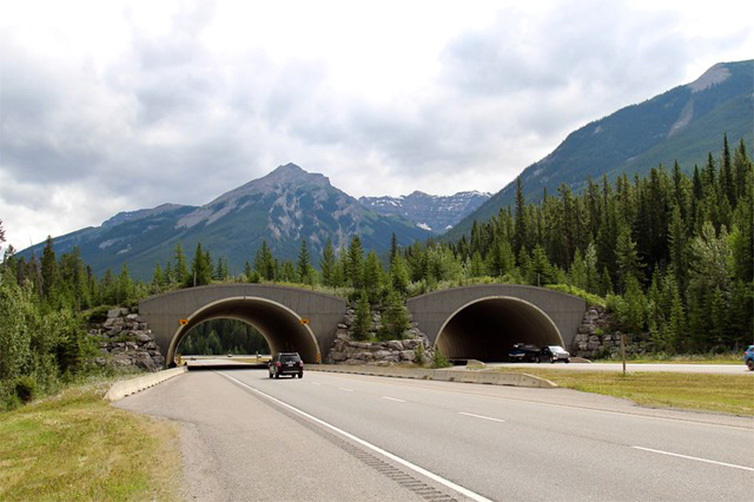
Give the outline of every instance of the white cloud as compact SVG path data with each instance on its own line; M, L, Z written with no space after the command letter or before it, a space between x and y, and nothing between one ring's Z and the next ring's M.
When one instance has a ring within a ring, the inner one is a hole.
M0 214L9 241L16 247L98 223L115 213L164 203L201 204L288 161L327 175L335 185L356 196L408 193L416 189L442 194L465 190L498 191L525 167L550 152L573 129L620 108L695 78L715 62L752 58L754 44L746 16L735 16L736 4L632 0L624 2L383 2L368 4L349 2L160 2L47 1L3 2L0 14Z

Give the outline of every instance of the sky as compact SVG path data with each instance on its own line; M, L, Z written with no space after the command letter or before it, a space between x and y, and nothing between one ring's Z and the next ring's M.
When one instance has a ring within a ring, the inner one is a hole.
M328 176L333 185L354 196L402 195L416 190L443 195L469 190L498 192L529 165L549 154L571 131L620 109L692 81L717 62L754 58L753 12L738 0L709 2L667 0L479 1L241 1L0 1L0 218L8 243L18 249L89 226L97 226L114 214L170 203L201 205L288 162Z

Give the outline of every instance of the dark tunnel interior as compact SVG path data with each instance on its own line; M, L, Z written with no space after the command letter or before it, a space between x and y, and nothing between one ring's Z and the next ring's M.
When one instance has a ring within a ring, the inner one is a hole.
M222 302L209 306L193 317L188 324L184 326L172 342L168 360L172 360L181 339L189 333L193 327L212 319L235 319L248 323L258 330L265 338L273 354L280 352L298 352L306 363L312 363L317 362L317 357L320 351L315 339L307 327L301 323L299 317L279 304L261 299L247 298L239 298Z
M468 305L453 315L438 334L436 345L448 359L475 359L485 362L502 362L508 360L508 353L515 343L525 343L539 346L550 345L563 345L562 339L556 327L550 318L540 310L527 302L511 298L488 298Z

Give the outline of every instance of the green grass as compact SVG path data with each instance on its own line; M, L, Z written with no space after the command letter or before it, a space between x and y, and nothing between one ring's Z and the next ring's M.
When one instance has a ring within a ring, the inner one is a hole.
M38 401L10 412L0 414L0 500L7 501L75 501L177 500L180 461L177 428L171 423L129 413L108 405L102 398L110 384L71 387L58 396Z
M754 416L754 374L730 375L652 372L631 373L613 372L562 371L538 369L506 368L505 371L520 371L545 378L555 383L560 387L628 399L644 406L660 408L673 408L730 414L744 416Z
M640 357L626 359L628 364L647 364L651 363L674 364L714 364L737 365L743 365L743 350L740 352L717 354L683 354L670 356L662 354L650 355L644 355ZM607 363L621 363L620 357L597 360L592 362Z

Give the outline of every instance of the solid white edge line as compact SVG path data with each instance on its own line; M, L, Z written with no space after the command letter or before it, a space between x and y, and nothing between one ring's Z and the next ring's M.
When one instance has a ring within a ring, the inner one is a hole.
M505 423L505 420L497 418L489 417L486 416L469 413L463 412L458 412L458 414L462 415L481 419L491 421L503 423Z
M400 399L387 396L382 396L383 398L384 399L393 401L398 402L404 403L407 401Z
M676 457L692 460L728 467L740 469L754 472L754 468L733 464L722 462L696 457L670 452L648 448L637 446L632 446L632 448L640 450Z
M309 382L312 384L310 385L321 386L321 383L317 382Z
M492 500L474 492L408 461L360 438L292 406L249 385L231 376L220 373L220 375L241 385L273 402L290 410L347 438L388 458L461 494L469 498L478 502L493 502Z
M355 392L352 389L339 387L339 391L340 390L348 392Z

